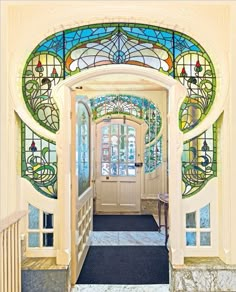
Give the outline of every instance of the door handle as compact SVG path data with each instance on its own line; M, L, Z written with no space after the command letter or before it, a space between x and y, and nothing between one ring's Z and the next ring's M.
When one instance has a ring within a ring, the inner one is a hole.
M143 166L143 162L135 162L135 167L142 167Z
M109 176L106 176L106 179L109 180Z

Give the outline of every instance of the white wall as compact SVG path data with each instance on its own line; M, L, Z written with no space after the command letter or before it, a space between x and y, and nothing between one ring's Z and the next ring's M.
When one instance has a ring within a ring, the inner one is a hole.
M218 77L218 86L216 100L213 108L223 108L223 102L229 96L229 101L226 105L224 120L225 125L222 130L225 141L223 157L224 161L222 168L222 186L220 195L223 207L219 209L220 218L219 225L224 232L221 236L222 242L220 250L222 256L228 263L236 263L236 234L234 224L236 220L236 214L234 210L236 205L236 197L234 193L234 168L236 161L234 146L236 142L236 118L234 113L236 106L235 94L233 85L236 84L236 78L234 73L236 64L235 36L236 18L236 8L233 2L216 2L212 1L206 2L189 1L187 3L176 1L129 1L123 2L109 1L78 1L58 1L44 2L14 1L1 3L1 40L2 44L1 55L1 113L0 117L1 141L1 177L0 200L0 220L19 210L19 190L16 169L17 161L16 146L17 136L14 109L17 102L22 101L20 76L26 59L35 46L43 39L54 32L67 28L91 23L115 21L123 21L148 23L178 30L184 32L197 40L207 51L216 67L216 73ZM203 122L201 127L206 129L209 125L210 121L217 118L217 113L212 110L209 115L208 122ZM232 75L229 83L229 73Z

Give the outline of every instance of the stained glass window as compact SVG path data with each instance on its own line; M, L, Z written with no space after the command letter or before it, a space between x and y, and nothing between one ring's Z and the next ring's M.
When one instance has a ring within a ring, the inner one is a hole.
M122 94L123 95L119 95L109 94L90 99L91 106L93 115L93 120L96 120L107 115L112 115L116 114L129 115L144 120L148 126L148 129L145 135L145 144L146 144L144 156L145 158L145 173L149 173L155 170L162 162L162 136L156 142L156 138L160 132L161 128L161 117L160 112L156 105L152 102L146 99L135 96Z
M149 173L155 170L162 162L162 137L160 137L157 141L150 146L147 146L145 149L145 156L144 154L145 162L145 173Z
M183 198L189 197L193 195L201 189L209 180L217 175L217 128L216 123L214 125L202 134L195 138L185 142L184 145L182 157L182 166Z
M122 94L118 95L110 94L109 95L105 95L90 99L91 109L92 107L93 119L95 120L104 116L114 114L119 114L130 115L140 119L144 120L148 126L148 130L145 137L145 143L147 144L152 142L156 137L159 133L161 128L161 117L160 112L156 105L151 101L145 98L141 98L136 96Z
M42 194L48 197L53 198L57 198L57 162L56 147L55 143L46 139L41 137L31 130L28 126L21 122L21 141L22 139L21 152L22 163L21 166L21 173L22 177L30 181L33 186Z
M29 213L28 216L28 246L29 248L40 247L53 247L54 245L54 221L53 223L54 218L53 214L45 212L37 208L30 204L28 206Z
M136 174L135 166L136 150L136 132L135 128L126 125L112 124L113 125L103 126L101 135L102 135L101 139L102 143L101 150L101 172L102 176L135 176Z
M202 121L210 109L215 98L216 82L214 67L208 55L201 45L189 36L176 31L160 27L133 23L107 23L86 26L69 29L53 34L41 42L33 51L27 60L23 74L23 95L27 106L32 115L41 125L54 132L59 129L59 116L58 109L52 96L52 87L65 78L83 70L97 66L113 64L128 64L152 68L179 80L187 89L188 94L181 107L180 114L180 127L183 132L189 131Z
M77 114L76 137L76 149L77 153L76 158L76 169L77 175L79 179L78 184L78 195L81 195L90 185L90 153L89 128L90 126L89 115L88 111L86 107L83 103L79 102L77 102L76 114Z
M210 213L210 204L207 204L207 205L203 207L196 211L189 213L186 214L186 246L210 246L211 244L211 234Z

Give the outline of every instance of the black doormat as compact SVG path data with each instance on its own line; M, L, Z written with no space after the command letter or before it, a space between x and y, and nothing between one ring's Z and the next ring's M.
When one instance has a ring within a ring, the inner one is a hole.
M76 284L168 284L169 282L168 252L165 247L159 246L91 246L89 250L79 277Z
M94 215L93 220L93 230L96 231L158 231L158 226L155 220L152 215Z

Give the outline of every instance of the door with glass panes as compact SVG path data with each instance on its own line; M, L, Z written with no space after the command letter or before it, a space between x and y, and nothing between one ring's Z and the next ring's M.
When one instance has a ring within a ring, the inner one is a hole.
M97 212L140 212L141 177L142 168L134 166L136 162L141 162L140 146L140 125L134 122L127 120L126 121L117 119L111 119L111 122L102 122L98 124L96 129L97 143L96 147L97 151L96 156L96 194L97 192L96 208Z

